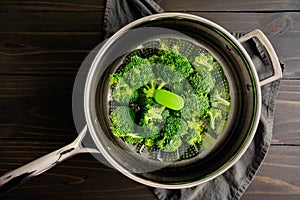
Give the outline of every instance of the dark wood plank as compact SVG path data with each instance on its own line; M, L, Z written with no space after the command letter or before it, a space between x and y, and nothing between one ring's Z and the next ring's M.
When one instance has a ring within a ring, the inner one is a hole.
M161 7L167 11L257 11L255 12L264 11L279 11L300 10L299 1L295 0L276 0L278 1L268 0L263 1L257 0L247 1L235 0L229 1L225 3L223 1L215 0L204 0L200 1L194 0L188 0L184 1L176 0L155 0ZM49 0L45 1L35 0L28 1L14 0L2 0L0 3L0 11L16 11L14 10L23 11L89 11L96 11L103 10L105 5L106 0L89 0L83 1L75 0Z
M0 74L15 74L60 75L75 75L80 65L85 57L96 45L102 41L101 29L102 23L102 17L103 13L88 13L81 15L74 13L54 13L50 12L36 13L23 13L13 12L11 13L0 13L0 18L5 19L0 29L0 35L1 39L0 46Z
M226 2L218 0L187 0L183 1L177 0L155 0L160 6L166 10L171 11L245 11L243 12L249 11L253 11L257 12L262 11L280 11L295 10L293 11L299 10L300 6L299 1L295 0L279 0L275 1L269 0L262 1L256 0L247 1L237 0L226 1Z
M272 144L283 144L300 145L300 133L299 135L300 127L300 80L284 80L281 85L276 103L277 107L276 108L275 115L274 128L273 139Z
M77 0L49 0L45 1L37 0L26 1L18 0L2 0L0 3L0 11L78 11L82 12L85 11L102 11L104 10L106 1L104 0L87 0L83 1Z
M118 172L102 164L90 155L78 155L62 163L49 171L38 177L34 178L27 183L4 196L2 200L10 200L23 198L28 199L103 199L145 199L155 199L148 187L139 184L132 181ZM272 200L293 199L299 198L300 192L300 186L299 182L300 172L300 157L300 147L272 146L265 161L255 177L253 182L242 197L243 200L250 199L268 199ZM0 140L0 149L1 161L0 174L8 170L13 169L42 155L64 145L63 142L50 142L46 140Z
M243 196L241 200L251 200L256 199L273 200L277 199L280 200L285 199L294 200L298 200L300 197L300 153L300 146L291 147L275 146L271 146L268 154L260 169L254 179L254 180Z
M101 29L103 13L95 12L84 13L84 15L71 12L56 13L50 12L34 13L30 12L26 13L17 13L13 12L8 14L4 13L0 13L6 19L0 28L0 36L3 40L0 41L0 74L34 74L57 75L61 74L70 75L74 75L83 60L90 50L91 50L102 41ZM300 21L300 13L211 13L195 12L194 14L207 18L225 27L228 31L246 33L257 28L262 29L270 39L280 59L285 65L286 68L284 74L284 78L298 78L299 72L299 68L297 64L300 58L300 42L299 38L300 28L298 21Z
M52 139L69 141L76 136L76 132L74 130L72 115L72 90L74 79L73 77L47 77L25 76L0 76L0 138L13 138L17 140L24 138L34 138L38 139L42 138L51 140Z
M10 200L23 198L24 199L71 199L87 199L92 200L101 199L105 200L126 199L130 200L139 199L151 200L155 198L148 187L135 182L126 177L119 172L102 164L90 155L78 155L64 162L41 175L30 180L30 181L1 197L2 200ZM1 174L9 168L13 168L22 165L23 162L27 162L37 155L59 145L56 143L50 143L46 141L34 142L27 141L27 144L21 144L25 141L19 143L19 145L14 142L12 147L10 142L1 142L1 149L4 147L8 149L1 152L1 163L5 163L6 168L5 169L1 167ZM24 145L28 148L26 151L22 145ZM7 150L12 151L7 154Z

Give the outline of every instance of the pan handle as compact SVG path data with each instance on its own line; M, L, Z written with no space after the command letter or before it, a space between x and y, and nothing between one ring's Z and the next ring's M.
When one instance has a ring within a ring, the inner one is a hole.
M55 151L33 161L25 165L7 173L0 177L0 194L1 194L19 185L20 184L25 182L31 178L40 174L50 169L64 160L76 154L88 152L92 153L99 152L95 149L86 148L82 146L82 140L86 134L87 130L87 125L86 125L75 140L70 144Z
M281 78L282 78L282 73L281 66L279 62L278 57L272 45L268 39L262 31L258 29L256 29L252 31L238 39L241 43L253 38L255 38L259 41L266 51L270 60L271 64L273 68L273 75L264 79L260 81L260 85L262 86L266 84L270 83Z

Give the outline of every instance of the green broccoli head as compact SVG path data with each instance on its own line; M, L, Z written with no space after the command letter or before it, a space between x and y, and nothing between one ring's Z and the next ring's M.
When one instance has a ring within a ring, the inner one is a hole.
M135 145L136 144L143 142L144 138L141 136L135 133L127 133L125 137L124 138L124 139L127 143Z
M196 70L201 70L199 69L205 68L209 71L212 71L214 67L214 63L215 63L214 59L212 55L208 53L200 53L199 55L195 57L193 64Z
M204 68L199 71L193 73L189 78L190 83L193 88L195 93L198 94L207 94L214 88L215 84L215 80L211 73L207 70Z
M171 115L167 117L166 121L162 130L163 132L167 133L170 137L179 136L185 135L187 130L187 125L185 121L180 117L177 117L173 115Z
M202 136L201 133L193 129L189 129L189 131L187 135L185 137L187 143L191 146L193 146L197 144L200 144L202 140Z
M135 132L135 115L134 111L130 108L126 106L120 106L118 107L110 113L110 119L113 125L113 126L111 129L114 135L119 137L123 137L127 135L128 133L132 133Z
M158 81L156 82L161 83L156 87L159 89L160 89L165 85L167 84L170 85L178 83L185 79L184 75L178 71L170 68L170 66L162 64L157 64L153 66L153 69Z
M184 102L185 104L182 110L181 109L182 117L187 120L193 118L199 118L204 117L209 108L209 100L207 96L203 95L197 95L191 92L187 92L184 97Z
M141 58L137 56L133 56L132 58L131 56L132 63L131 61L128 65L130 65L130 68L125 71L122 77L124 80L131 88L136 89L137 89L147 84L154 79L154 74L152 70L152 67L149 61L146 59ZM126 69L127 66L124 68Z
M128 85L123 79L124 78L120 78L118 82L115 85L112 90L112 95L115 101L119 102L120 103L127 103L125 104L131 103L137 100L139 95L137 90L136 90Z
M138 131L140 136L142 136L144 138L150 140L148 139L154 140L159 137L160 137L160 131L162 127L161 126L161 125L153 123L148 123L150 124L146 124L142 126L139 126Z
M202 140L202 134L205 128L204 129L204 125L202 121L203 120L197 119L192 119L188 121L187 120L188 128L188 133L185 138L186 138L187 143L191 146L192 146L198 143L199 144Z
M147 124L155 122L159 123L163 123L166 119L169 114L169 111L164 109L166 108L158 104L157 104L155 105L154 105L148 109L144 111L142 116L140 120L140 124L144 125Z
M172 138L171 139L171 140L167 142L165 146L163 148L164 151L167 152L172 152L178 149L182 144L182 140L180 136L176 136Z

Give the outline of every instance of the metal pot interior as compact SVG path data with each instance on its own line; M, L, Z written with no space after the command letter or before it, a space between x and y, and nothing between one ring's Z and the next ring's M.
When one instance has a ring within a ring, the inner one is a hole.
M220 174L233 165L236 160L250 143L250 140L254 133L253 126L257 120L257 106L258 102L257 89L257 82L255 79L249 63L239 45L228 36L228 32L204 21L192 19L188 17L164 17L153 20L147 20L134 23L118 32L106 47L100 50L102 54L94 63L95 67L90 77L90 85L87 99L89 107L88 110L88 122L89 128L94 140L106 159L118 170L133 179L147 185L168 188L176 188L189 187L204 182L213 178ZM108 84L108 79L109 75L117 70L118 63L126 55L148 39L160 37L162 35L171 35L180 37L187 36L210 52L221 64L228 81L230 89L231 101L231 109L226 126L217 144L204 155L199 154L198 156L178 162L163 162L147 158L129 148L121 139L117 138L111 133L108 115L109 115L109 108L110 94ZM145 26L147 29L140 29Z

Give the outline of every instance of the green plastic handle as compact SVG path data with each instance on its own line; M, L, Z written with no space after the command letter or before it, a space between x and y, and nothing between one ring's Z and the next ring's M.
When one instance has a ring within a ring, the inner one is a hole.
M184 106L184 102L183 98L172 92L162 89L158 90L157 90L154 95L154 99L157 100L155 101L165 107L169 108L173 110L179 110L183 108Z

